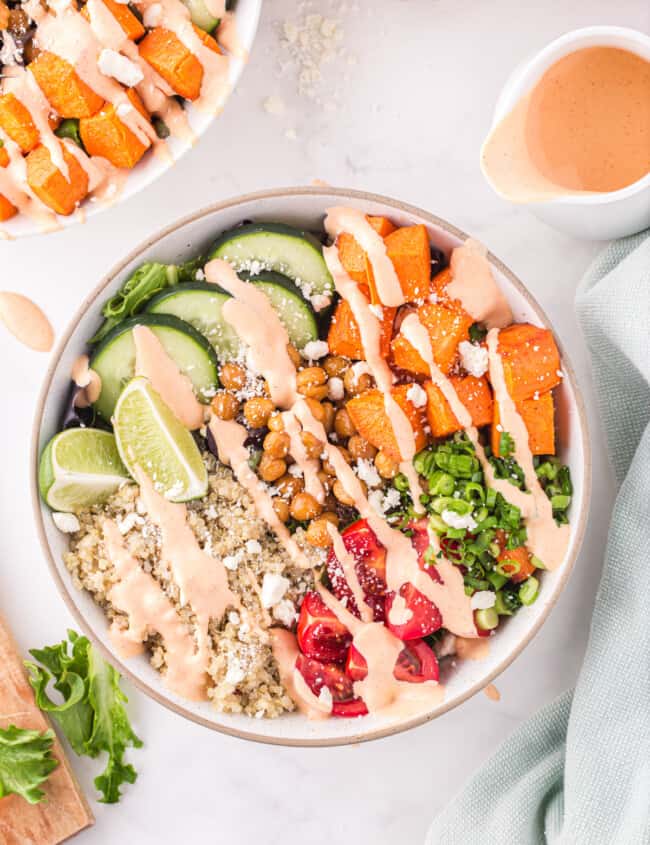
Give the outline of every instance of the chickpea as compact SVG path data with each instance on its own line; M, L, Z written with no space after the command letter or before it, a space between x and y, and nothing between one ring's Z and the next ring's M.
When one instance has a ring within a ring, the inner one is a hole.
M338 480L334 484L332 489L335 497L341 504L351 506L355 505L355 501L347 492L344 488L342 483ZM366 495L367 489L365 482L361 481L360 482L364 496Z
M336 475L336 471L333 464L327 459L322 462L322 467L325 472L329 475L335 477ZM347 464L351 464L352 460L352 457L349 451L344 447L337 447L340 454L346 462Z
M323 367L329 377L340 377L344 374L350 363L349 360L341 356L327 356L323 362Z
M289 435L283 432L276 432L270 431L263 440L263 448L264 452L275 458L285 458L289 450L290 442Z
M348 438L352 436L356 433L356 428L346 408L341 408L336 412L334 425L334 429L337 435L341 438Z
M290 514L289 505L284 499L280 498L274 498L272 502L273 507L276 514L280 521L284 523L288 521Z
M354 459L358 459L373 460L377 453L377 449L360 435L352 435L348 441L347 448Z
M227 389L232 390L239 390L243 389L246 383L246 374L244 368L235 363L229 362L222 366L219 374L222 385Z
M375 468L380 476L385 479L391 479L395 477L399 470L398 462L386 453L380 450L376 455L374 460Z
M333 540L329 532L328 525L331 524L338 528L339 518L334 512L324 512L321 516L311 521L306 532L306 540L312 545L319 548L327 548L333 544Z
M297 373L296 380L296 388L298 392L307 397L318 400L325 399L328 393L327 382L327 372L321 367L307 367Z
M281 414L280 412L274 412L269 418L267 424L270 431L275 432L282 432L284 429L284 425Z
M332 403L328 401L320 403L324 414L324 418L322 421L323 426L328 434L334 430L335 409Z
M301 440L304 447L307 458L312 459L319 458L323 449L323 445L314 435L304 430L301 434Z
M368 390L374 386L374 378L368 373L361 372L357 375L354 368L350 367L346 372L343 379L346 392L352 396L358 395Z
M317 474L317 476L326 494L329 494L333 481L332 476L328 475L324 470L320 470Z
M258 473L262 480L269 483L276 481L286 473L287 467L286 462L279 458L273 456L267 452L263 452L258 468Z
M318 501L310 494L305 492L301 492L292 498L290 506L290 513L293 518L300 522L307 521L313 519L321 513L322 507Z
M245 402L244 407L244 417L251 427L256 428L263 428L267 423L271 414L274 410L274 405L271 399L263 397L253 397Z
M305 401L312 415L316 420L318 422L323 423L325 418L325 411L320 401L312 398L306 398Z
M304 480L289 474L286 474L279 479L276 485L279 494L283 499L290 500L304 489Z
M301 355L293 344L289 343L287 346L287 352L292 362L296 368L300 366L302 362Z
M240 403L233 394L225 391L220 391L212 398L211 405L212 409L216 416L223 420L231 420L235 419L240 409Z

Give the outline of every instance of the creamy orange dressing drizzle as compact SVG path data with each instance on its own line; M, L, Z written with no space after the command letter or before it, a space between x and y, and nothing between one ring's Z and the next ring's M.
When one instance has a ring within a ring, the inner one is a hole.
M36 351L47 352L52 348L54 337L52 326L44 313L32 300L20 294L6 291L0 291L0 318L10 332L23 344Z
M273 627L270 632L271 636L272 651L277 664L281 682L300 712L311 720L327 718L331 711L320 698L313 693L296 667L296 661L300 653L297 644L296 636L287 630Z
M219 44L232 55L246 62L249 56L248 52L242 43L238 33L235 15L229 11L213 17L222 18L217 31L217 39ZM223 6L223 0L208 0L206 4L212 15L211 6L216 5Z
M135 374L147 378L154 389L179 420L190 430L195 430L201 427L204 421L205 407L197 401L190 378L179 371L176 363L167 353L156 335L147 326L139 325L131 329L136 353Z
M279 519L273 507L272 500L265 487L248 463L250 455L248 449L243 445L249 433L243 426L234 421L226 421L213 416L207 425L216 443L219 459L224 464L230 466L239 483L245 488L253 500L257 511L267 524L272 529L294 563L301 568L310 568L310 561L295 541L286 527Z
M468 239L462 246L453 249L450 264L452 279L445 291L451 298L459 300L465 310L478 322L482 322L489 328L497 327L502 328L511 324L513 319L512 312L504 295L496 283L487 258L487 251L483 245L472 239Z
M346 232L352 235L367 255L372 266L374 282L381 305L398 307L405 302L399 279L392 262L387 253L385 243L379 234L372 228L363 212L357 209L342 207L334 207L327 210L324 222L324 228L334 241L341 233Z
M73 364L71 371L71 379L77 387L81 388L74 401L75 407L82 408L88 407L96 401L100 396L102 384L100 376L96 371L89 367L89 356L84 354L79 356Z
M484 689L484 694L492 701L497 702L501 700L501 695L498 689L492 684L488 684Z
M456 654L459 658L464 660L483 661L488 658L490 649L490 641L487 637L471 639L459 637L456 640Z
M166 670L163 677L168 688L180 695L191 700L202 700L206 698L206 677L207 663L204 655L197 650L195 640L189 628L181 620L174 606L155 579L143 570L137 559L128 552L116 524L106 519L103 529L106 554L113 566L118 580L110 589L108 597L112 605L128 617L128 627L124 630L115 621L110 627L110 637L120 656L129 658L142 653L146 639L153 633L158 633L162 638L165 651Z
M349 586L363 622L373 622L373 611L366 602L364 593L360 583L356 570L356 561L353 555L346 549L343 539L336 526L328 522L327 529L333 544L333 550L340 564L346 581Z
M321 504L325 498L325 489L318 475L320 467L320 461L316 458L312 459L307 456L306 449L301 438L302 429L295 415L290 411L284 411L281 416L285 432L290 436L290 454L295 460L296 464L301 471L304 479L305 491L314 497Z
M370 310L368 301L358 286L347 274L341 263L336 245L323 248L323 254L337 291L349 304L358 327L368 367L383 395L385 409L393 431L401 457L400 470L409 480L409 489L415 511L422 512L420 500L421 488L418 476L413 466L413 459L415 455L415 436L409 419L392 396L394 377L388 364L381 354L381 325L376 315ZM376 236L376 234L363 217L364 222Z

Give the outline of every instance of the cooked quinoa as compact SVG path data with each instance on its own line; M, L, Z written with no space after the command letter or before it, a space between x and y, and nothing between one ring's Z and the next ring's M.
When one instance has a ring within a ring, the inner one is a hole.
M213 620L210 627L214 654L209 667L208 695L219 711L230 713L242 713L259 718L276 716L294 709L295 705L281 684L271 649L268 631L271 626L292 627L304 593L313 587L313 571L298 569L257 513L251 498L234 477L230 469L221 464L207 451L203 455L209 474L209 493L201 499L187 504L188 522L203 550L226 564L230 588L240 596L249 617L231 608L221 620ZM180 605L178 588L161 559L160 531L148 518L136 483L123 485L105 504L93 506L78 513L80 529L71 535L70 550L63 557L77 588L87 590L112 622L126 626L126 617L111 605L108 595L116 579L113 567L105 554L102 525L106 518L115 520L130 553L139 560L144 570L156 579L188 625L194 624L191 609ZM269 610L262 606L262 585L266 573L284 576L290 583L282 599ZM154 634L146 642L152 665L159 671L165 671L165 649L161 638ZM293 535L316 567L322 563L322 552L301 541L302 529Z

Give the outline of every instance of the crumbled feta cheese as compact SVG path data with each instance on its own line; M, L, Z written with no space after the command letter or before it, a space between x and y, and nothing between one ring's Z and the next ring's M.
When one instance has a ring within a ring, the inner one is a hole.
M398 490L394 488L389 488L386 493L383 500L383 505L385 510L388 510L398 506L400 503L400 494Z
M288 473L294 477L299 478L303 476L303 471L298 464L292 464L288 469Z
M245 548L246 546L246 551L250 554L260 554L262 551L262 547L258 540L251 539L251 540L246 541Z
M297 617L296 609L292 601L288 599L283 599L273 607L273 617L276 619L288 628L293 624Z
M14 39L9 31L6 28L2 33L2 43L0 46L0 66L11 66L17 64L21 64L23 59L23 49Z
M441 515L444 522L450 527L460 529L466 529L470 531L474 530L477 525L471 514L462 515L450 510L444 510Z
M283 576L267 572L264 576L262 586L261 600L263 607L270 608L277 604L283 597L290 585L289 580Z
M153 28L159 26L162 20L163 14L163 9L161 3L153 3L145 8L143 14L143 23L146 28Z
M298 136L297 131L293 128L291 127L286 129L284 134L286 139L294 141L295 140L297 140Z
M242 559L242 554L241 550L239 550L231 555L224 556L222 560L223 565L228 569L232 571L237 569Z
M112 77L127 87L132 87L140 83L144 77L142 70L132 61L118 52L108 48L101 50L98 61L98 67L102 74Z
M432 304L437 304L439 300L439 298L436 292L432 292L428 297L428 301Z
M359 458L356 465L357 469L357 476L369 486L367 487L376 487L381 483L381 479L373 463L369 460Z
M332 376L328 381L328 396L331 400L336 401L343 399L344 395L344 383L342 379L336 376Z
M329 710L331 710L333 705L333 699L332 694L330 690L327 686L323 685L319 692L318 698L321 703Z
M471 608L475 610L482 610L491 608L494 606L496 599L496 593L490 590L482 590L474 593L471 597Z
M119 531L123 536L130 532L136 525L141 525L145 520L135 512L131 512L122 519L116 522Z
M241 664L238 660L234 659L228 663L228 669L225 678L225 682L229 684L235 685L241 682L245 677L245 672Z
M382 320L383 318L383 309L381 305L377 304L369 304L368 309L377 319Z
M318 312L325 309L330 305L331 301L331 297L327 295L323 294L315 294L309 298L312 305L314 309Z
M406 396L409 401L417 408L421 408L427 405L427 395L425 390L417 383L413 383L407 391Z
M355 384L362 375L371 373L368 363L365 361L358 361L353 364L350 368L353 374Z
M317 360L324 357L328 354L329 350L327 342L319 340L317 341L311 341L306 344L303 350L303 356L310 360Z
M200 268L196 271L195 276L196 280L200 281L204 281L206 278L205 273L203 269Z
M230 611L228 615L228 621L232 624L239 625L241 618L237 611Z
M74 514L61 512L53 512L52 517L54 523L59 530L64 533L74 533L80 530L80 524L78 519Z
M368 494L367 498L370 505L379 516L383 516L385 512L384 505L384 497L380 490L371 490Z
M478 378L485 374L488 369L488 350L480 345L476 345L467 341L462 341L459 345L459 350L461 358L461 363L463 367L469 374Z

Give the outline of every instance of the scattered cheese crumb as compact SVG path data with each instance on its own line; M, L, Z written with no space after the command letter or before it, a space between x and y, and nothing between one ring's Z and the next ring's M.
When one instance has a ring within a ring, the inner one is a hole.
M303 350L303 355L310 360L317 360L324 357L328 354L329 350L327 342L319 340L315 341L311 341L306 344Z
M383 503L385 510L388 510L398 506L400 503L400 494L398 490L394 488L389 488L386 493L383 500Z
M241 550L240 550L231 555L224 556L222 560L223 565L228 569L232 571L237 569L242 558L242 554Z
M341 378L334 376L328 380L328 396L331 400L336 401L343 399L344 395L344 383Z
M468 341L462 341L459 345L459 350L461 358L461 363L464 369L472 376L479 378L487 372L488 368L488 350L482 346L473 344Z
M196 280L200 281L204 281L206 277L203 269L200 268L196 271L195 276Z
M288 469L288 473L294 477L298 478L303 476L303 471L298 464L292 464Z
M444 522L450 527L460 529L466 529L470 531L474 530L477 525L471 514L462 515L450 510L444 510L441 515Z
M381 479L373 463L369 460L359 458L357 461L357 476L370 487L376 487L381 483Z
M383 516L385 512L384 507L384 498L380 490L370 490L367 496L368 502L373 509L379 516Z
M297 140L298 136L296 130L293 128L287 128L284 133L285 137L289 140Z
M61 512L53 512L52 517L54 523L59 530L64 533L74 533L80 530L80 524L78 519L74 514Z
M237 659L233 659L228 665L228 669L225 678L225 682L229 684L235 685L241 682L245 677L245 672L241 664Z
M268 114L277 115L282 115L285 110L285 105L283 100L279 96L271 95L266 98L263 103L263 108Z
M262 547L258 540L251 539L251 540L246 541L245 548L246 546L246 551L250 554L260 554L262 551Z
M432 304L437 304L439 300L437 293L433 292L428 296L428 301Z
M144 77L142 70L133 62L118 52L108 48L104 48L99 55L98 66L102 74L112 77L127 87L133 87L141 82Z
M327 295L323 294L315 294L309 298L312 305L317 312L319 312L329 306L331 302L331 297Z
M281 599L273 608L273 617L276 619L288 628L290 628L296 619L297 615L296 609L292 601L288 599Z
M494 605L496 600L496 596L495 592L488 590L476 591L471 597L471 608L475 610L482 610L492 608Z
M137 525L142 525L144 522L143 518L134 512L130 512L122 519L117 521L117 528L122 535L126 535L130 531Z
M427 395L425 390L417 383L413 383L407 391L406 396L409 401L417 408L421 408L427 405Z
M261 599L263 607L270 608L279 603L283 597L290 585L289 580L283 576L268 572L264 574L262 586Z
M323 685L320 690L318 697L320 702L329 710L331 710L333 705L333 699L332 694L330 690L327 686Z

